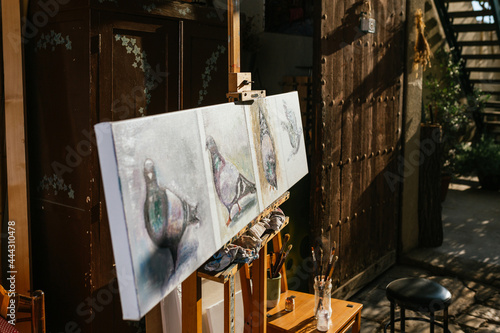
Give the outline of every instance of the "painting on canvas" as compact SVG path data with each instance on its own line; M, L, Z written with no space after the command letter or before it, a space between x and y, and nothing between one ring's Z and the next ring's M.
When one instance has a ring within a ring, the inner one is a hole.
M308 171L307 161L301 117L299 100L297 92L291 92L274 96L266 100L269 105L269 109L272 109L276 116L276 135L277 139L280 143L281 151L283 155L283 167L286 171L287 183L288 189L297 183Z
M226 242L238 232L255 217L259 214L261 208L258 202L258 188L255 177L252 156L252 151L250 143L244 107L231 104L227 104L214 108L206 108L200 112L202 119L206 148L206 159L209 163L210 173L208 180L215 192L216 201L215 205L218 215L218 225L222 243Z
M263 206L266 207L271 204L288 188L286 175L285 164L283 163L281 143L276 136L276 115L275 110L269 110L268 101L264 99L257 99L248 109L248 113L252 128L250 132L255 149L256 168L260 182L260 187Z
M203 155L197 123L196 112L180 112L170 115L168 119L160 117L147 117L131 122L119 122L114 124L113 131L115 142L116 156L125 212L136 289L140 309L149 309L188 276L220 246L213 235L211 207L208 201L208 188L204 173Z

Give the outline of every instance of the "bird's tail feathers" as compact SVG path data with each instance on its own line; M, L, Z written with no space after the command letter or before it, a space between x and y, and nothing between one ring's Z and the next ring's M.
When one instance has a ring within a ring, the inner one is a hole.
M244 188L243 192L250 193L254 193L256 192L256 188L255 183L253 183L246 178L242 175L240 174L241 179L244 186Z

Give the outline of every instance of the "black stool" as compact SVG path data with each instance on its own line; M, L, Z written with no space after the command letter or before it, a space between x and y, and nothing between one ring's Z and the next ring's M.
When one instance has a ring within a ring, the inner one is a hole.
M451 293L445 288L436 282L421 278L402 278L389 283L386 289L386 296L391 303L390 318L390 322L385 325L384 332L386 332L388 326L391 325L391 333L394 333L394 323L401 320L401 332L405 332L405 320L417 320L430 322L430 332L434 333L434 325L442 327L444 332L449 332L448 327L448 307L451 302ZM419 312L430 312L430 319L413 317L405 318L405 309L408 309ZM444 310L443 320L443 324L435 322L434 317L434 311ZM400 308L400 318L395 319L395 307L396 303Z

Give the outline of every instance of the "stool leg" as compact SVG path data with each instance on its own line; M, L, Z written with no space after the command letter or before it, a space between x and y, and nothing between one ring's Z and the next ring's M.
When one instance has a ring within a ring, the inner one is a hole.
M401 332L404 333L405 333L405 308L402 306L400 306L400 311L401 315L400 313L401 321Z
M430 333L434 333L434 325L435 319L434 312L430 312Z
M394 323L395 318L395 303L393 302L391 302L390 307L390 317L391 333L395 333L395 326L394 328L395 322Z
M446 306L444 310L443 317L443 329L444 333L448 333L448 307Z

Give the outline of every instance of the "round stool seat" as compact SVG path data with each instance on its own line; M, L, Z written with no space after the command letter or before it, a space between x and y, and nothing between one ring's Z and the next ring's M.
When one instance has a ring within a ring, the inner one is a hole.
M432 312L441 310L448 307L451 302L451 293L445 288L436 282L422 278L403 278L390 282L386 289L386 295L390 302L394 302L403 307L416 311L425 311Z

